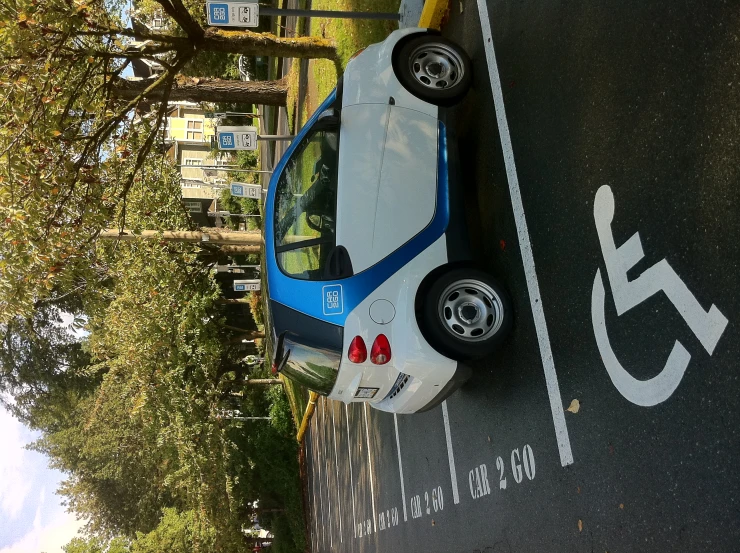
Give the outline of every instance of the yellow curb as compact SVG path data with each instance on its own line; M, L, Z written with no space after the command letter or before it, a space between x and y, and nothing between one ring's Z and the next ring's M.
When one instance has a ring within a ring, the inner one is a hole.
M440 29L444 17L449 11L449 6L450 0L426 0L419 21L419 27L424 28L429 28Z
M318 398L318 394L314 392L310 392L309 400L308 405L303 418L301 425L298 431L297 438L298 443L302 443L305 433L307 430L309 422L314 411L316 402Z

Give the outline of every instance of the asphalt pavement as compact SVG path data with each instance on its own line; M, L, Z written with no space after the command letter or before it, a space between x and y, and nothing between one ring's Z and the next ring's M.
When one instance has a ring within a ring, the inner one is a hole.
M740 256L740 5L737 1L493 1L453 0L451 17L443 33L462 44L473 59L474 87L453 113L464 164L470 219L479 262L506 284L513 297L516 314L514 331L497 355L472 363L473 379L442 406L423 414L397 417L362 407L321 400L306 440L312 552L671 552L740 550L740 419L738 263Z

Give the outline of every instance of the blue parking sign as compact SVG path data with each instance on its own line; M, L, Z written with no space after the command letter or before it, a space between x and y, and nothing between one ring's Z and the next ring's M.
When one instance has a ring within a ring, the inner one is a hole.
M235 140L233 132L228 132L226 133L218 133L219 145L219 149L235 149Z
M337 284L335 285L331 285L323 286L322 290L323 300L323 311L324 315L339 315L343 313L343 300L342 285Z
M232 183L231 186L231 195L241 197L245 196L244 190L244 186L240 184L236 184Z
M219 24L223 24L228 25L229 21L229 8L228 4L224 3L209 3L209 22L215 25Z

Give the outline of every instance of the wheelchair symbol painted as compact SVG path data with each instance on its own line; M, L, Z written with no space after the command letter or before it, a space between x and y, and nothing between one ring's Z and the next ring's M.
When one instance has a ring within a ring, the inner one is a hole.
M662 291L678 311L708 353L712 354L729 321L713 304L708 311L704 311L694 296L665 259L650 267L634 280L628 281L627 272L644 257L639 232L635 234L619 247L615 246L611 226L615 210L614 196L610 187L605 185L597 191L594 206L594 217L607 274L618 316L638 305L657 293ZM607 371L615 387L626 399L640 406L653 406L668 399L680 383L692 357L680 341L676 340L663 369L657 376L646 380L637 380L621 365L610 344L605 321L605 290L600 268L596 273L592 291L592 319L597 345Z

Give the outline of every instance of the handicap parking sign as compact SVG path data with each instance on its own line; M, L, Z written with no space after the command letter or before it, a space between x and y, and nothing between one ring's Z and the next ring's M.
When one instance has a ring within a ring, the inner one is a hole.
M343 302L342 285L339 284L335 285L327 285L322 288L323 302L323 311L324 315L339 315L343 313Z

